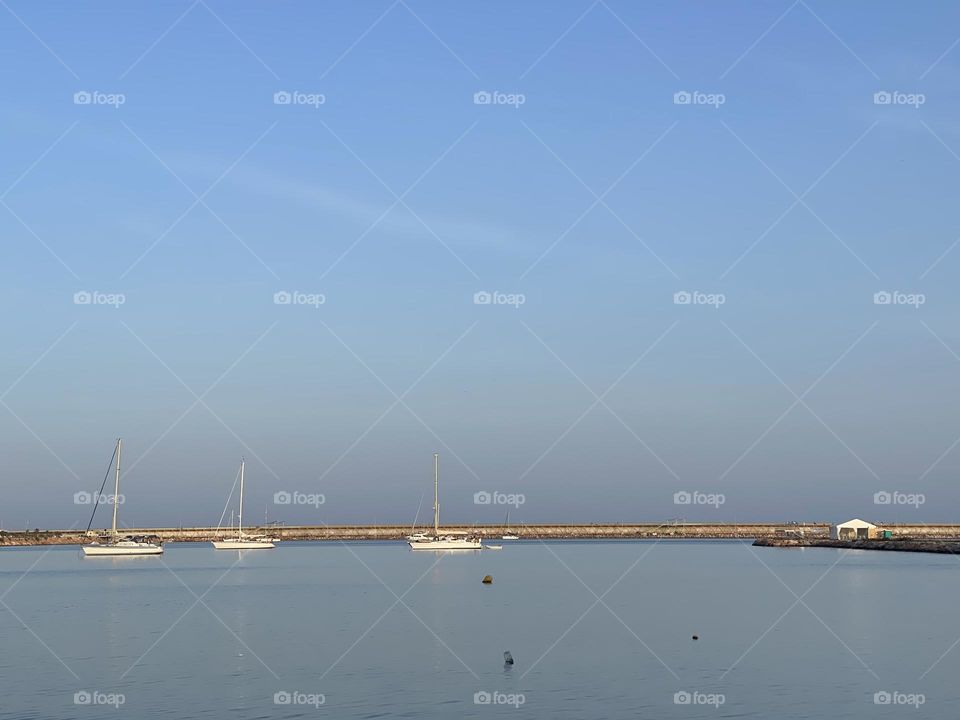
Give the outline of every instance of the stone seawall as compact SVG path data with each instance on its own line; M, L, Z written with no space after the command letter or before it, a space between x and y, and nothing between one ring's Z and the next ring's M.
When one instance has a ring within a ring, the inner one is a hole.
M440 532L469 532L495 541L508 532L526 539L767 539L772 541L757 544L786 547L813 546L815 542L838 542L829 540L830 525L823 523L783 524L771 523L737 524L731 523L642 523L636 524L552 525L514 525L508 528L500 525L445 526ZM332 541L401 540L412 532L411 526L272 526L265 528L247 528L249 534L268 534L285 540ZM59 530L0 531L0 546L79 544L90 541L91 537L81 531ZM960 525L900 525L879 525L882 530L891 530L896 544L908 539L916 541L960 540ZM217 529L212 527L190 528L130 528L122 530L123 534L154 536L165 542L204 542L218 537ZM431 533L432 527L418 526L415 531ZM882 541L869 541L872 548ZM229 535L229 531L220 531L219 536ZM101 529L93 534L103 534Z
M508 528L500 525L476 526L444 526L440 532L469 532L495 541L505 534L516 534L525 539L745 539L801 533L805 536L828 537L829 525L819 523L798 525L773 524L679 523L657 524L635 524L553 525L516 525ZM411 526L272 526L268 528L247 528L249 534L268 534L286 540L330 541L401 540L412 533ZM81 531L49 530L25 532L0 531L0 546L29 545L78 544L90 541L90 537ZM216 527L192 528L149 528L123 529L122 534L154 536L165 542L199 542L211 540L218 536ZM418 526L415 531L431 533L432 527ZM219 536L227 536L229 532L220 531ZM105 534L101 529L94 534Z

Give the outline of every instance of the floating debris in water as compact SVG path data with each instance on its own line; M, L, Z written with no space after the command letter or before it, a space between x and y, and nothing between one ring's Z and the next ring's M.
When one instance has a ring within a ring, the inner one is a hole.
M503 652L505 665L514 665L514 660L512 654L508 651Z
M493 580L492 576L490 575L485 575L482 580L483 585L484 584L492 584Z

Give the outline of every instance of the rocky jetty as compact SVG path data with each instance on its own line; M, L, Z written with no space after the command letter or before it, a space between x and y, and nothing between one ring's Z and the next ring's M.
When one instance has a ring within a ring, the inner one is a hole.
M915 539L907 538L880 540L861 540L849 541L829 539L767 537L755 539L754 546L795 548L800 547L821 547L864 550L915 552L946 554L960 554L960 539L948 540Z

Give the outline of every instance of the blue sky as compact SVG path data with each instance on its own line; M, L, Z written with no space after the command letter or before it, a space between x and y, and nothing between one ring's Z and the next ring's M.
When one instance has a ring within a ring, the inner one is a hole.
M433 3L227 3L12 3L0 13L4 107L0 144L2 351L0 358L3 527L86 525L87 508L73 504L73 492L97 489L116 435L126 442L123 522L136 526L216 523L242 455L249 459L249 514L292 523L410 522L430 485L432 452L442 453L444 518L451 522L497 522L509 508L473 504L475 491L524 494L515 522L841 519L850 516L909 522L955 520L960 346L956 325L960 224L955 198L960 169L955 3L850 3ZM323 506L277 506L278 491L324 494ZM722 506L674 504L674 492L721 493ZM923 505L876 505L877 491L923 494ZM480 291L522 296L524 304L474 304ZM274 293L296 291L323 304L276 304ZM499 93L497 103L475 104L477 92ZM99 293L92 304L76 304L77 292ZM294 93L295 103L276 104L277 92Z

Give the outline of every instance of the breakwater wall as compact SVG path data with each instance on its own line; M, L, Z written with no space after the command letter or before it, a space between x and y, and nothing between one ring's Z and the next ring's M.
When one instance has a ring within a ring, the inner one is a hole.
M505 534L515 534L524 539L750 539L761 537L800 534L804 536L829 537L829 525L822 523L792 524L761 523L751 524L716 523L643 523L637 524L541 525L446 525L440 532L466 532L494 540ZM248 534L267 534L286 540L328 541L402 540L413 532L432 533L432 526L333 526L271 526L266 528L246 528ZM90 541L90 536L81 531L60 530L0 531L0 546L31 545L78 544ZM201 542L228 535L230 530L217 531L214 527L189 528L126 528L122 534L153 536L165 542ZM104 535L104 530L97 530L93 535Z
M827 539L766 537L755 539L754 546L795 548L818 547L863 550L903 552L915 552L945 554L960 554L960 539L949 540L937 539L911 539L907 538L883 540L856 540L850 541Z
M747 523L666 523L559 525L451 525L442 527L442 532L467 532L495 540L508 533L518 534L524 539L768 539L778 541L764 544L788 547L829 540L830 524L812 522L808 523ZM360 525L332 526L276 526L246 529L249 534L265 533L286 540L325 541L401 540L414 531L432 533L432 527L422 526L417 527L388 525L378 526ZM0 546L79 544L90 541L91 536L76 530L7 531L0 531ZM960 540L960 525L925 525L891 524L878 527L890 531L896 540ZM154 536L165 542L199 542L211 540L218 536L217 527L195 527L191 528L130 528L122 530L123 534ZM221 530L219 536L229 535L229 530ZM102 529L92 534L105 534Z

